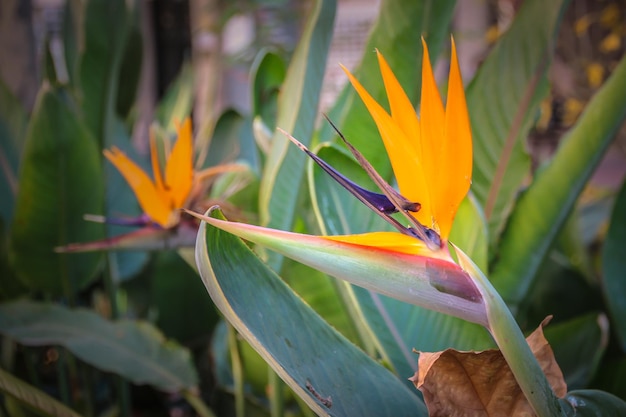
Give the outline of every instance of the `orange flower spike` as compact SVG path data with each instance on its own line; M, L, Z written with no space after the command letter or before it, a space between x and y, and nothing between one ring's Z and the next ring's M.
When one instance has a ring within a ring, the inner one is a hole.
M120 150L116 146L109 150L104 150L105 157L112 163L125 179L133 191L143 211L155 222L165 227L169 224L171 211L166 198L158 189L146 173Z
M193 143L192 134L191 121L188 117L178 129L178 137L167 160L165 171L165 185L170 197L172 205L171 209L182 208L192 190L194 177L193 166Z
M409 200L422 203L422 208L416 217L421 220L419 216L425 205L430 205L426 200L427 196L424 192L429 186L423 173L419 166L420 164L416 146L410 138L401 128L399 124L376 102L360 83L347 69L343 67L351 83L363 101L375 122L385 145L401 194Z
M154 181L137 165L115 146L110 150L104 150L104 155L118 170L126 180L132 189L144 213L154 222L165 228L172 227L178 223L180 215L178 210L183 207L191 192L194 183L193 158L193 146L190 119L186 119L178 131L178 138L170 154L166 156L166 165L164 175L160 166L156 141L152 131L150 138L150 155L154 178Z
M431 66L426 43L422 40L424 46L422 68L422 90L419 120L410 101L382 55L377 51L380 68L391 110L391 116L375 101L352 74L345 70L353 86L365 104L376 123L388 153L401 194L409 200L421 203L421 210L413 215L424 225L432 228L441 235L442 240L447 240L456 211L460 203L468 191L471 180L472 154L471 133L464 92L454 42L452 44L452 55L449 79L447 110L444 108Z
M444 126L444 132L439 149L433 189L437 196L436 216L440 229L442 238L447 239L450 231L455 214L461 202L469 190L471 183L473 154L471 129L464 89L458 62L454 40L452 39L451 58Z

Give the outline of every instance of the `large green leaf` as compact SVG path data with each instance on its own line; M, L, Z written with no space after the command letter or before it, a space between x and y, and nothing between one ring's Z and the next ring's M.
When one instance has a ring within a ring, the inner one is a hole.
M182 343L192 342L208 338L218 320L217 313L210 299L206 295L204 288L197 272L180 257L175 251L160 251L157 255L154 263L150 281L150 289L152 301L152 308L156 314L156 325L169 338L173 338Z
M143 53L143 49L138 2L129 3L134 5L128 12L128 27L120 64L115 109L119 117L125 120L135 103L142 67Z
M611 141L615 133L623 123L626 116L626 95L623 87L626 83L626 59L622 59L604 85L592 99L576 124L563 139L561 145L550 164L537 175L534 181L520 199L513 212L500 246L500 256L491 276L493 283L514 312L525 297L535 278L538 270L559 231L571 212L577 199Z
M487 223L481 207L474 195L471 191L461 203L456 213L452 229L450 235L450 241L465 252L482 271L487 271L488 263L488 232Z
M200 227L196 249L196 258L202 278L214 302L239 333L252 345L291 388L319 415L347 416L426 415L425 407L413 393L399 380L383 367L372 360L328 325L309 307L239 239L203 222ZM332 406L324 405L322 400L331 397Z
M132 23L131 14L125 0L91 0L86 3L84 15L85 43L84 52L80 60L79 72L82 100L82 107L87 124L102 147L109 146L111 142L108 136L112 135L113 123L119 91L120 74L129 31Z
M617 334L622 351L626 352L626 283L624 279L624 271L626 271L626 229L626 181L625 181L616 199L610 225L603 248L602 259L603 283L602 287L614 328Z
M332 35L336 4L335 0L318 0L311 2L307 22L297 48L290 63L278 105L277 126L291 133L305 144L309 143L313 135L327 55ZM300 186L304 173L304 156L283 134L276 132L272 139L271 151L267 158L261 184L259 211L262 224L272 228L287 230L291 228L294 220L296 203ZM277 271L280 267L281 258L275 255L269 262Z
M153 326L143 322L123 320L112 322L106 320L93 311L82 309L71 310L59 305L26 301L19 301L0 305L0 333L10 337L25 345L31 346L60 345L65 347L80 359L102 370L116 373L137 384L148 384L165 391L174 392L193 387L197 384L197 376L188 350L164 339L163 335Z
M30 408L35 410L42 415L60 417L80 417L80 414L77 413L46 393L25 382L5 371L0 368L0 391L16 399L22 404Z
M100 224L85 222L82 217L86 213L102 214L104 192L99 151L93 138L78 116L69 97L64 90L44 88L39 94L27 135L20 175L20 185L11 232L11 246L13 266L21 280L33 289L69 296L90 283L102 257L95 253L70 255L55 253L53 248L70 243L94 240L104 238L104 227Z
M591 313L568 321L547 326L544 330L544 334L554 353L557 362L563 373L568 389L581 389L587 387L592 377L598 368L601 359L605 351L609 336L608 322L605 315Z
M279 94L281 87L286 75L286 64L280 55L268 49L262 49L254 60L252 71L252 95L253 115L260 117L264 124L273 130L276 126L277 106Z
M310 268L304 265L290 260L286 260L283 270L282 277L287 284L330 325L337 330L344 336L353 343L358 344L359 340L354 324L347 313L345 306L336 290L336 280L316 270ZM308 278L302 279L303 275Z
M529 172L530 160L524 149L524 141L535 119L539 104L548 92L546 73L560 19L569 0L546 1L542 0L529 0L523 2L510 28L499 40L489 55L482 64L467 90L467 102L472 126L474 157L472 190L483 207L488 221L491 246L495 248L502 229L507 219L522 182Z
M421 88L420 80L422 55L421 37L426 39L432 61L435 62L444 43L449 38L449 29L455 3L455 0L383 0L381 4L377 20L373 27L366 44L361 61L354 73L362 84L381 105L387 106L386 95L374 50L378 49L382 53L412 102L418 104ZM372 164L384 178L389 178L392 171L375 124L351 85L346 85L330 113L330 117L346 136ZM322 127L321 139L325 141L329 140L336 134L325 123Z
M363 339L374 344L376 349L401 377L409 377L417 368L417 356L410 351L414 348L421 351L437 351L452 347L464 350L493 347L493 343L488 334L482 327L439 313L409 304L345 283L339 283L338 287L352 315L353 320ZM389 230L388 224L381 219L339 185L325 172L312 164L313 169L309 171L310 189L314 206L323 234L351 234L384 230ZM346 152L335 147L326 145L319 147L317 152L319 156L334 167L339 167L342 173L362 186L375 191L374 185L365 172ZM474 225L481 222L472 217L470 209L467 220Z
M626 415L626 402L619 398L607 392L596 390L579 390L570 392L561 400L567 416L576 417L610 417Z
M176 133L176 121L180 122L191 113L194 87L193 68L191 64L185 63L181 68L180 72L177 77L168 88L164 96L157 107L155 113L155 117L159 124L163 127L170 133Z
M2 198L0 201L0 218L7 224L11 222L13 214L18 182L18 172L19 166L27 124L26 112L15 96L11 92L8 87L0 77L0 194Z
M626 400L626 358L623 357L619 358L609 358L604 360L601 367L593 380L593 387L607 391L625 400Z

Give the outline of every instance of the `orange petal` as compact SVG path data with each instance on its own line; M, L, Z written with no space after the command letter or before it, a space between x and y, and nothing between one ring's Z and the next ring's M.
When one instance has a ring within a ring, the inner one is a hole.
M118 170L126 180L133 191L143 211L155 222L164 227L169 227L174 220L172 217L172 212L168 206L166 196L160 194L154 184L145 172L122 152L118 148L114 147L110 150L104 150L104 155Z
M417 114L411 102L386 61L380 52L376 50L380 69L383 79L390 106L391 115L393 119L403 131L408 138L411 138L418 155L418 158L421 159L420 149L417 145L419 142L419 136L420 128Z
M182 208L188 197L193 185L193 147L192 138L191 121L188 117L183 123L178 130L178 137L166 164L165 176L166 186L168 188L172 206L171 209L175 209Z
M431 190L439 186L440 182L438 160L441 154L441 147L444 137L444 128L445 112L431 66L428 50L424 39L422 39L423 48L422 77L420 109L421 142L423 162L423 169ZM437 205L436 201L432 201L433 205ZM433 206L432 211L436 210Z
M467 193L471 185L472 167L472 141L471 130L463 84L458 63L455 45L452 40L452 50L445 118L445 135L441 148L437 167L439 178L436 189L436 214L442 238L446 239L449 234L455 214L459 205Z
M423 242L413 237L399 233L393 232L373 232L364 234L348 235L324 236L325 239L347 243L394 252L440 259L453 262L447 250L433 251L426 246Z
M415 215L422 223L427 216L430 225L429 209L424 210L425 207L430 207L429 198L427 191L429 186L423 174L415 145L391 117L371 96L353 75L344 67L344 70L353 86L361 98L376 123L390 159L401 194L409 200L421 203L423 209Z

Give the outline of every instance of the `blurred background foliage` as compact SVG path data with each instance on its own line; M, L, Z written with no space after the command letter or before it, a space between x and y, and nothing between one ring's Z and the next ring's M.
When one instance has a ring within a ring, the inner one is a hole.
M361 174L344 151L332 143L332 132L318 120L327 111L355 144L368 142L374 126L354 100L338 62L354 70L367 86L376 89L373 47L390 48L383 51L414 101L419 95L420 36L425 33L433 57L441 56L435 72L445 80L449 32L456 37L476 138L493 137L488 115L477 112L501 96L513 115L520 101L507 101L513 90L521 96L532 83L533 66L518 85L492 82L515 42L530 38L525 57L539 63L543 49L551 58L534 89L513 154L514 175L496 197L490 196L487 178L496 170L477 162L473 201L465 203L459 215L464 226L453 232L453 241L464 241L490 278L504 287L504 294L524 331L532 329L549 313L556 317L547 332L570 388L600 388L626 400L626 283L623 240L626 236L626 135L623 129L605 134L608 150L597 152L598 164L580 197L557 229L526 283L507 283L499 263L516 244L498 245L516 235L517 220L525 217L518 204L525 189L549 165L563 138L576 124L584 108L623 59L626 39L626 2L618 0L573 0L554 7L554 20L546 18L545 45L535 39L533 21L542 10L537 2L517 0L422 2L342 0L337 3L324 1L318 22L310 23L316 2L288 0L227 1L213 0L3 0L0 4L0 338L0 415L89 415L180 415L313 415L306 405L278 380L258 354L221 318L196 272L193 257L194 233L177 235L176 248L161 237L156 246L134 243L133 250L71 254L54 252L56 247L111 238L127 232L127 228L85 221L83 215L139 216L137 200L121 177L102 156L102 150L116 145L145 167L149 166L148 139L151 125L163 137L174 138L175 121L193 115L197 156L206 167L237 160L250 168L244 173L223 175L213 183L200 210L218 202L228 218L293 230L340 232L332 229L337 209L360 210L339 193L340 206L321 205L319 197L336 191L315 169L306 174L302 155L279 160L273 154L273 131L277 124L317 147L318 153L356 178ZM354 344L381 362L397 360L382 331L369 341L368 332L378 328L374 314L357 327L350 307L373 306L365 293L349 289L308 268L270 255L268 261L298 295ZM421 323L403 333L409 347L484 349L493 343L472 328L384 301L400 323L409 316ZM273 182L291 164L300 168L281 185L292 191L287 198ZM381 172L390 173L378 149L363 150ZM407 16L430 16L432 21L399 23L405 6ZM289 111L280 108L280 94L295 98ZM505 149L504 136L486 144ZM470 231L480 237L470 243Z

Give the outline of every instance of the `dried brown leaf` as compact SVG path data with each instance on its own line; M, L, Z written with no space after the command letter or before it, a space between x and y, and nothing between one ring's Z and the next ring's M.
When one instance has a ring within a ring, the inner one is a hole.
M488 350L480 352L463 352L451 349L440 352L430 353L420 353L418 371L410 380L422 391L430 416L481 417L511 416L516 417L535 415L515 379L507 363L499 350ZM544 372L557 396L564 397L567 389L561 370L555 360L553 352L543 334L543 328L552 317L548 317L526 340Z

